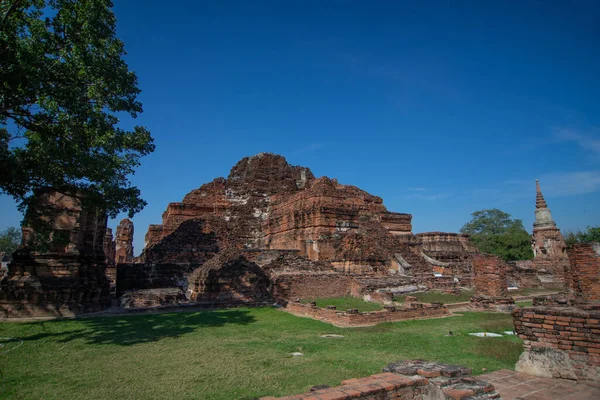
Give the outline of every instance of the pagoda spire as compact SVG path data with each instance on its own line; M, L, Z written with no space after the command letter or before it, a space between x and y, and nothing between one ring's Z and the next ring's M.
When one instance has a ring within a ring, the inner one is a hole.
M536 178L536 209L538 209L547 208L547 204L544 198L540 187L539 182Z

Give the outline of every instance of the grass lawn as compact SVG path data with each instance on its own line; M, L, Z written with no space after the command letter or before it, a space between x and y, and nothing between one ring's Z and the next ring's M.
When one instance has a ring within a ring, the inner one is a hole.
M525 300L523 301L519 301L515 302L515 306L516 305L520 307L529 307L533 305L533 300Z
M439 302L437 303L447 304L463 302L470 302L470 297L474 295L474 290L464 290L459 295L447 294L433 291L429 292L410 294L416 297L418 301L428 303ZM533 295L548 293L558 292L565 289L557 288L550 288L546 289L542 288L527 288L508 291L507 295L511 297ZM404 302L406 295L395 296L394 300L400 303Z
M382 310L383 306L379 303L367 302L359 298L348 296L345 297L329 298L323 298L303 300L302 303L307 303L311 301L315 301L318 307L324 307L331 305L336 306L337 310L344 311L351 308L355 308L362 312Z
M522 296L535 295L547 293L552 293L564 291L566 290L563 288L523 288L525 289L511 290L507 292L511 296Z
M25 344L11 352L0 354L0 398L39 399L156 399L160 398L195 399L248 399L268 395L282 396L305 391L311 386L321 384L338 385L341 380L378 373L388 363L398 360L416 358L465 365L480 373L485 366L489 372L502 368L512 369L522 350L522 341L516 337L482 338L467 336L468 332L480 331L499 332L512 329L512 320L509 314L472 313L446 318L388 323L366 328L339 328L314 320L297 317L273 308L259 308L86 318L67 320L24 323L0 322L0 338L21 338ZM321 334L342 334L345 338L320 338ZM304 357L291 357L291 352L303 352ZM444 337L452 329L454 336Z

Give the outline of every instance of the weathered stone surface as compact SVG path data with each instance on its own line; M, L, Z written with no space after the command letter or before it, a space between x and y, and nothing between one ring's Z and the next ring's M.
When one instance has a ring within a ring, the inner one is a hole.
M37 218L41 218L51 230L50 238L55 239L49 247L43 251L38 250L43 244L32 227L23 227L23 246L14 253L8 275L0 283L0 308L5 318L29 316L61 316L101 310L110 304L109 291L109 282L105 274L106 262L104 252L106 225L107 220L106 215L83 209L80 199L49 189L37 193L37 210L27 210ZM41 216L36 213L43 211Z

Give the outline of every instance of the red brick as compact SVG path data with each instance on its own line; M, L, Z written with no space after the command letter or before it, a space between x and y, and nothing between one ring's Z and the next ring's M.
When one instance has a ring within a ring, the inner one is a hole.
M443 389L443 391L446 395L455 400L460 400L467 397L473 396L476 393L472 390L458 389L447 388L449 389Z

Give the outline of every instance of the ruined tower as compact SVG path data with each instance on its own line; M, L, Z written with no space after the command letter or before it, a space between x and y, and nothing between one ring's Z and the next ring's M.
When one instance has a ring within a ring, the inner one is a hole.
M533 224L532 245L534 256L533 266L539 273L551 275L553 281L557 283L564 283L565 279L565 269L568 268L568 256L566 252L566 245L564 239L553 218L541 191L539 181L536 179L536 201L535 220Z
M0 282L0 318L48 316L68 316L101 310L109 306L109 281L105 275L106 265L104 246L107 218L105 213L99 212L84 205L81 198L72 196L52 189L37 190L35 201L27 210L32 225L23 227L23 238L21 247L14 253L7 277ZM42 235L43 230L48 230L48 235Z
M134 227L133 223L130 219L126 218L121 220L117 228L116 233L116 246L115 263L129 263L133 262L133 241Z

